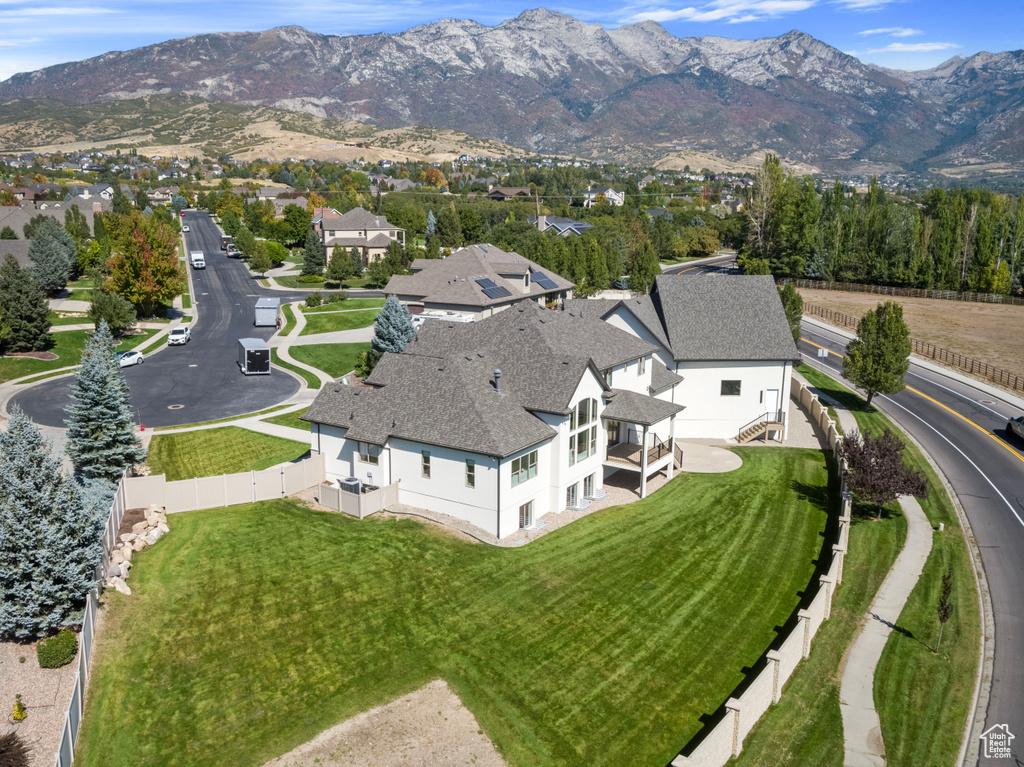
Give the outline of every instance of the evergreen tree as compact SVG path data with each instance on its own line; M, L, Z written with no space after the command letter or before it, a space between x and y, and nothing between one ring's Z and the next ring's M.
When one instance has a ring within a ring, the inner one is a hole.
M795 342L798 345L801 332L801 324L803 309L803 301L802 297L795 288L792 283L788 283L779 289L779 293L783 308Z
M428 210L425 231L425 236L429 239L435 235L436 231L437 220L432 210Z
M401 353L411 341L415 334L415 329L413 325L407 308L403 306L395 295L389 295L376 319L371 347L374 351L382 353Z
M876 393L893 394L905 389L905 376L909 366L909 356L912 350L908 326L904 323L902 305L892 301L878 304L877 308L866 313L858 324L856 337L847 345L847 355L844 360L843 375L852 383L866 392L868 406Z
M352 247L349 253L349 258L351 265L352 276L358 278L362 276L365 266L363 259L359 251L356 247Z
M61 461L51 455L51 446L22 410L14 408L6 433L0 434L0 635L22 640L38 638L79 620L85 595L95 585L94 572L101 556L100 541L105 521L97 508L84 502L79 485L61 472Z
M337 282L341 283L353 276L353 264L349 251L342 247L335 247L332 251L330 259L327 266L326 279L333 282Z
M587 247L587 285L593 292L608 289L610 280L604 253L596 240L591 240Z
M134 306L129 301L118 295L99 288L92 291L89 316L97 329L104 321L112 333L122 335L133 328L137 319L137 314Z
M308 231L305 244L304 257L301 271L301 275L315 275L319 276L323 274L326 264L326 252L324 244L315 229L311 227Z
M47 293L52 294L61 290L65 287L77 261L78 251L73 240L54 218L50 218L36 229L29 246L29 255L33 263L32 272L36 284Z
M444 209L438 218L436 226L436 232L440 247L454 249L462 246L463 239L461 222L458 215L452 209Z
M49 311L44 294L35 283L28 269L21 268L13 256L7 255L0 269L0 305L3 311L4 336L3 341L5 351L19 352L44 350L52 345L52 338L49 332L50 328Z
M112 207L113 213L120 215L127 215L131 213L132 209L132 199L126 195L115 185L115 191L112 200Z
M4 226L0 232L0 240L17 240L18 238L16 232L9 226Z
M81 365L75 376L71 392L71 401L65 409L68 441L66 451L74 464L76 473L88 479L102 478L115 483L126 467L142 463L147 453L134 431L129 388L115 357L116 345L105 321L100 320L97 330L89 340L83 353Z
M660 265L653 248L649 242L644 242L630 264L628 273L630 290L636 292L648 292L654 284L655 277L661 273Z

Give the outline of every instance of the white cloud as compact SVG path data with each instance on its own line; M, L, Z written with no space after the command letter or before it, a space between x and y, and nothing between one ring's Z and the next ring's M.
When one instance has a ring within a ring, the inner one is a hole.
M846 10L863 11L869 11L878 10L893 2L898 2L901 0L835 0L835 2Z
M887 28L882 28L865 30L855 34L863 36L876 35L887 35L899 38L909 37L924 34L922 30L912 28L900 27L891 27Z
M56 6L50 7L26 7L0 11L0 21L6 21L32 17L92 15L115 13L112 9L95 7Z
M768 17L775 17L808 9L817 4L817 0L714 0L696 7L692 6L675 10L665 9L652 9L639 12L623 20L624 24L648 20L659 22L681 20L701 22L722 21L733 23L756 20Z
M881 48L877 48L861 51L845 51L850 55L858 56L870 54L885 53L921 53L948 50L963 47L959 44L944 42L922 43L901 43L895 42Z

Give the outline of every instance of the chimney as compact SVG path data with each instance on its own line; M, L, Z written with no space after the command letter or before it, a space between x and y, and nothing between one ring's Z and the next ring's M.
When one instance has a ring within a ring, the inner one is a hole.
M500 396L504 396L503 392L501 391L500 380L502 374L500 369L495 368L494 373L495 386L497 391Z
M540 215L537 217L538 229L541 233L542 232L546 231L547 225L546 221L547 215Z

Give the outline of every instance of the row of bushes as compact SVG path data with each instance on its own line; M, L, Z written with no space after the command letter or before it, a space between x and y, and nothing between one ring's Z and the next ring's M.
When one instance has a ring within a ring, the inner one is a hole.
M319 291L315 291L306 297L305 302L307 307L317 307L326 304L331 304L343 301L347 299L347 291L340 291L330 292L323 294Z

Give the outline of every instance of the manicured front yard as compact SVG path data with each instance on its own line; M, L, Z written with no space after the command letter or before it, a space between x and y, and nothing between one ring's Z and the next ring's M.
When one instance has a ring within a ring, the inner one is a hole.
M310 425L307 421L300 420L299 416L303 415L308 408L301 408L290 412L262 419L265 422L297 429L307 432L310 430Z
M595 513L522 548L497 548L466 542L417 521L376 518L362 520L310 510L288 500L171 516L171 534L136 558L131 597L108 593L78 753L82 765L262 765L345 718L394 699L440 676L449 682L511 765L664 765L701 728L700 717L717 710L799 604L820 553L827 506L827 475L820 451L739 449L745 466L729 475L683 475L644 501Z
M309 290L328 290L370 288L375 287L368 278L362 278L345 280L342 284L335 282L307 283L298 281L298 275L283 275L274 278L276 283L281 286L292 289Z
M300 336L313 335L330 332L349 330L368 327L374 323L378 310L361 310L357 311L341 311L333 313L315 314L306 315L306 324L299 334Z
M310 449L308 444L262 434L238 427L230 426L171 434L157 434L150 444L148 462L154 474L165 474L168 481L262 469L300 457Z
M333 378L348 374L354 370L360 354L370 349L370 343L351 343L347 344L321 344L289 347L289 354L296 360L323 371Z
M314 307L300 306L302 312L308 314L358 309L381 308L384 303L384 298L350 298L345 300Z
M79 364L91 330L67 330L53 333L54 345L49 351L58 355L57 360L40 360L24 357L0 357L0 383L13 379L38 373L42 373ZM158 330L144 330L140 334L123 337L117 349L122 351L134 348L153 336Z

